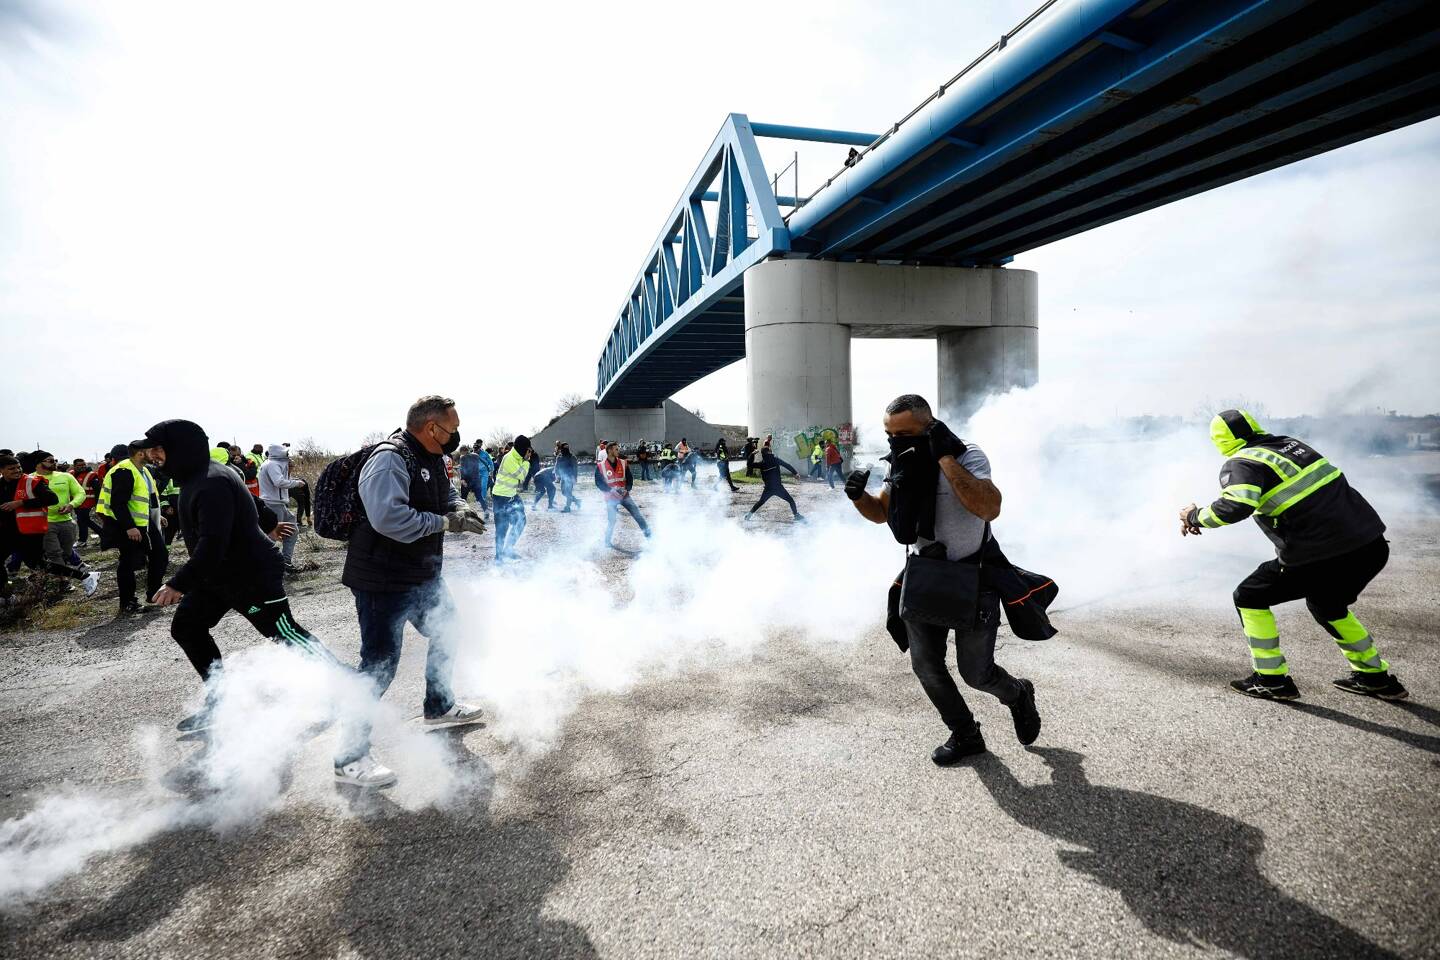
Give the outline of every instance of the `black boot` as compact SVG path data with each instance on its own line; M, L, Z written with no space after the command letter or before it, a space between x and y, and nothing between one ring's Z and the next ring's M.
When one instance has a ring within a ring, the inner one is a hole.
M971 730L964 732L953 732L947 741L932 752L932 761L938 766L947 766L955 764L967 757L985 753L986 749L979 723L975 722Z
M1017 681L1023 688L1022 695L1009 705L1017 737L1020 743L1027 746L1035 742L1041 730L1041 719L1036 706L1034 685L1029 679L1021 679Z

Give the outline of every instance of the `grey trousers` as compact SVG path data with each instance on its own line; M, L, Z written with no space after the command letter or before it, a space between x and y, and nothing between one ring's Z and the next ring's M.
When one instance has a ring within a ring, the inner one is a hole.
M295 516L288 506L288 501L265 500L264 502L276 515L279 522L294 524L296 520ZM281 550L284 560L287 565L291 563L296 541L298 537L298 531L283 540Z
M71 553L78 537L78 527L74 519L61 522L50 522L44 537L44 556L46 560L68 566Z
M947 667L946 660L949 627L905 621L912 668L927 695L951 731L966 733L973 729L974 719ZM969 687L994 695L1007 706L1023 694L1023 688L1015 679L995 663L994 652L1000 613L998 595L986 591L980 597L975 625L969 629L957 629L955 646L959 675Z

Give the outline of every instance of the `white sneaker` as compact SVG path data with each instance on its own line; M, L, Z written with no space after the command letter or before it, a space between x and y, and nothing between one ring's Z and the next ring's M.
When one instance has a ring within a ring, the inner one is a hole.
M434 728L438 727L455 726L479 722L484 714L479 706L456 702L447 713L435 718L424 718L423 722L425 726Z
M93 596L97 590L99 579L99 573L92 571L82 580L81 584L86 596Z
M396 782L397 776L392 770L377 762L368 754L351 763L335 767L335 781L368 788L388 786Z

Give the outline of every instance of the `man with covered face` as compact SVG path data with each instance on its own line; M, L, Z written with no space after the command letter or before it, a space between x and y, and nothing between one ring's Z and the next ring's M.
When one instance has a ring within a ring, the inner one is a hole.
M295 530L254 499L236 471L212 458L210 443L202 428L188 419L157 422L144 437L148 456L181 486L176 513L189 558L151 598L158 606L179 605L171 622L171 634L201 678L207 684L221 666L222 655L210 632L231 609L245 617L262 636L333 662L327 648L294 619L283 583L283 562L275 542ZM204 710L179 722L178 728L186 733L208 728L214 691L211 685Z
M910 546L910 553L956 562L974 562L991 543L989 523L1000 514L1001 493L992 481L989 459L978 446L961 441L944 423L934 418L926 400L914 394L899 396L887 406L883 422L890 444L890 473L879 495L866 493L869 471L854 471L846 481L845 492L861 515L877 524L887 523L897 541ZM1018 740L1028 746L1038 737L1041 727L1032 681L1015 678L995 663L994 653L1000 613L999 594L983 580L972 615L954 629L958 671L968 686L992 695L1009 707ZM950 627L906 618L903 627L913 670L952 736L932 753L933 763L944 766L987 751L979 726L945 664Z
M1254 672L1229 684L1236 692L1261 699L1294 700L1300 695L1282 650L1271 606L1303 598L1312 616L1335 641L1351 667L1350 675L1332 681L1334 686L1347 692L1389 700L1403 700L1409 695L1381 655L1369 633L1350 609L1366 586L1386 565L1389 553L1384 524L1376 511L1349 483L1340 469L1303 440L1267 433L1250 412L1234 408L1217 414L1210 423L1211 442L1226 459L1220 471L1221 496L1208 506L1187 505L1179 510L1182 537L1230 525L1251 516L1274 546L1277 558L1263 563L1235 589L1233 597L1252 656Z

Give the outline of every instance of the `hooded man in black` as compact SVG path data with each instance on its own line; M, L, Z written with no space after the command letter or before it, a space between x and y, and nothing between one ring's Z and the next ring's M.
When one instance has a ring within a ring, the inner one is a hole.
M152 599L158 605L179 604L171 625L171 633L203 680L208 680L221 662L221 654L210 632L230 609L241 613L264 637L291 645L332 662L336 662L324 645L294 620L283 585L283 561L274 541L291 531L252 496L234 470L211 459L209 440L199 425L183 419L160 422L145 433L152 458L162 463L181 488L177 514L189 558ZM202 729L208 722L204 712L181 722L181 730Z
M790 471L791 475L799 477L794 467L774 454L772 448L772 439L767 437L760 450L760 465L763 488L762 495L745 517L746 521L750 520L766 501L772 497L777 497L788 503L792 511L793 518L798 521L804 521L792 496L784 487L781 472L782 468Z

